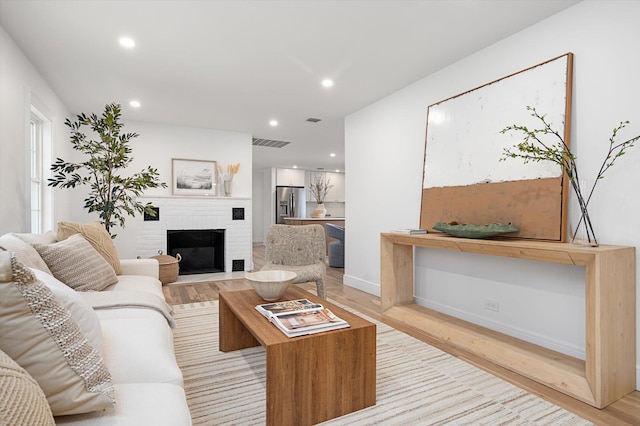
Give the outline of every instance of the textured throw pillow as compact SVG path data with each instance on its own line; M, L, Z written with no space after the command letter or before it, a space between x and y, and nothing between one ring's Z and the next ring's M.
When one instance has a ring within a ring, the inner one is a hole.
M17 236L19 234L5 234L0 237L0 247L4 248L5 250L13 252L20 262L29 267L38 269L51 274L51 272L44 261L39 254L30 244Z
M55 426L55 422L44 393L35 380L21 367L6 354L0 350L0 425L32 425Z
M0 305L0 348L30 374L37 382L45 394L54 416L84 413L103 409L114 405L114 392L111 376L100 354L87 340L67 309L62 306L47 286L35 279L34 275L8 252L0 252Z
M92 222L83 224L72 222L59 222L57 236L58 241L64 240L75 234L81 234L112 267L115 273L119 276L122 272L120 262L116 248L110 235L106 230L103 225L98 222Z
M76 234L64 240L50 245L35 244L33 245L56 278L77 291L99 291L118 281L116 274L111 267L84 238L81 234Z
M102 335L102 331L98 315L89 303L84 298L81 293L72 289L52 276L34 268L30 268L35 277L52 291L57 300L70 312L73 318L94 348L96 348L100 354L103 354Z

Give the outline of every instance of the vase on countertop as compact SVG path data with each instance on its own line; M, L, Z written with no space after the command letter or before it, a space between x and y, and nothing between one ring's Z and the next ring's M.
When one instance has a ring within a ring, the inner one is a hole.
M326 214L327 211L323 203L318 203L316 208L314 212L311 214L312 218L324 218Z

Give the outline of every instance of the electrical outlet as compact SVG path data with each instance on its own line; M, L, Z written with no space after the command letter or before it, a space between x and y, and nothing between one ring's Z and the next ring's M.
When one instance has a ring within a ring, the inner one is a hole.
M486 299L484 302L484 307L487 311L488 310L496 312L499 312L499 302L497 301Z

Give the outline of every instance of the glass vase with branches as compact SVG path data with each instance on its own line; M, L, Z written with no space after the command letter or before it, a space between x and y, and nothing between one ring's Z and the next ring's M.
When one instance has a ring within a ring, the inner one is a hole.
M619 132L631 123L627 120L620 122L618 126L613 129L612 135L609 139L609 148L606 156L600 167L593 185L589 188L582 188L575 155L570 150L562 135L557 131L553 129L551 124L546 119L545 114L541 114L533 107L527 105L526 109L531 112L530 115L537 119L541 124L540 128L531 129L523 125L513 125L505 127L499 133L517 132L523 135L522 141L515 145L504 149L500 161L517 158L522 159L524 163L532 162L549 161L560 165L567 176L574 192L580 209L580 217L578 223L572 231L571 241L575 241L580 228L584 227L586 233L587 245L595 246L599 244L593 228L593 224L589 216L588 207L598 181L603 178L606 171L615 164L618 159L626 154L626 150L631 147L640 139L640 135L631 138L623 142L616 141Z

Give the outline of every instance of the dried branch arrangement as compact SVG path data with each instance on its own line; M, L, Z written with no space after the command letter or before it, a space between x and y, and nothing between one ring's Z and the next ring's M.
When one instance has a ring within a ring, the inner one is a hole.
M311 194L315 199L318 204L323 204L329 191L332 187L330 179L320 175L315 175L309 189L310 189Z
M616 142L617 134L628 125L630 121L621 121L619 125L613 129L612 135L609 139L609 148L606 156L599 170L594 183L590 189L580 187L580 178L575 160L575 156L570 150L560 133L552 128L545 118L545 114L540 115L534 107L526 106L527 110L542 123L542 128L536 129L530 129L522 125L514 125L506 127L499 132L503 134L514 131L524 134L524 139L513 147L505 148L500 161L516 158L522 159L524 163L544 161L551 161L561 166L567 175L577 198L581 211L580 221L572 232L571 240L575 240L577 231L581 225L586 226L588 245L599 245L587 210L589 202L599 180L603 178L606 171L615 164L616 160L625 154L627 149L634 146L634 143L640 140L640 135L631 138L623 142ZM585 199L582 189L588 190L588 194ZM552 139L547 140L547 136Z
M240 165L240 163L235 163L237 164L231 164L227 165L226 169L226 173L221 165L218 165L218 171L225 181L232 180L234 175L238 173Z

